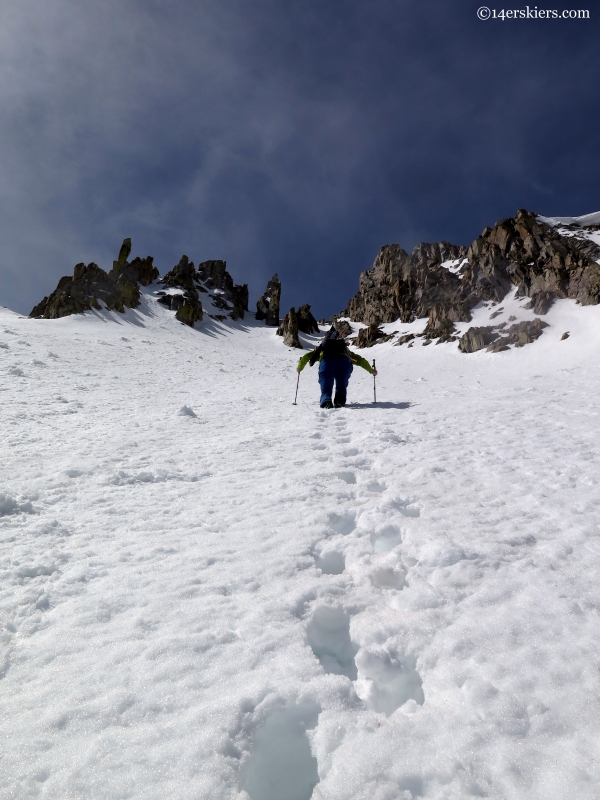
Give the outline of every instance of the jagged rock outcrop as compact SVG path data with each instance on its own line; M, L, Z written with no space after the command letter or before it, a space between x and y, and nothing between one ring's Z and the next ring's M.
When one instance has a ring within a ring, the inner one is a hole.
M119 265L124 265L126 262L131 252L132 245L130 236L124 239L120 249L117 261Z
M482 349L497 339L498 335L497 329L492 326L484 326L480 327L470 327L465 334L460 338L458 346L461 351L467 353L472 353Z
M248 311L249 293L247 284L239 285L234 284L233 280L226 268L226 261L220 260L210 260L199 264L197 270L199 280L213 295L213 303L216 307L228 310L231 319L244 318L244 312Z
M319 327L317 322L311 312L311 307L308 303L299 308L297 312L298 326L298 330L308 335L319 332Z
M226 311L228 316L234 320L244 317L244 312L248 310L248 284L236 285L226 269L226 261L214 260L203 262L196 267L184 254L179 263L160 280L163 285L173 290L177 289L182 291L161 292L160 302L176 312L177 319L191 326L203 318L203 310L199 293L208 294L213 306ZM215 316L220 319L226 319L226 314Z
M392 338L391 335L387 335L380 329L376 323L373 323L365 328L360 329L354 343L355 347L360 348L366 348L378 343L382 343Z
M30 313L30 317L53 319L93 309L101 310L101 301L108 310L115 310L123 313L126 308L136 308L140 302L140 285L146 286L159 277L158 271L153 265L153 259L149 255L146 259L136 258L131 262L126 262L131 250L131 239L125 239L121 247L118 260L113 262L113 269L108 273L93 262L87 265L80 263L75 266L73 276L65 276L61 278L55 291L40 302Z
M455 338L455 322L471 322L471 309L481 301L500 302L514 285L519 295L531 298L529 306L537 314L545 315L555 298L574 298L584 306L600 302L600 247L576 232L566 235L527 210L519 210L514 218L502 219L492 228L488 228L467 248L443 242L439 244L421 244L409 255L397 245L387 245L382 248L371 269L361 274L359 291L339 316L369 324L400 320L405 323L427 316L428 322L424 333L426 340L451 341ZM484 333L473 334L478 345L487 337ZM466 339L463 352L474 352Z
M181 322L192 327L195 322L203 320L203 310L196 285L197 275L193 262L189 261L187 255L182 255L179 263L160 280L162 284L173 289L179 289L183 291L163 294L157 301L176 312L175 317Z
M462 352L469 353L475 352L486 347L489 352L499 352L509 349L509 345L521 347L538 339L542 334L544 328L549 326L547 322L537 318L533 320L524 321L514 324L508 328L504 325L496 326L470 327L459 340L459 348Z
M424 336L429 339L437 338L443 341L453 341L455 337L453 335L455 328L454 323L461 321L471 321L471 316L469 312L467 304L457 301L454 303L450 297L446 302L441 301L434 304L430 311L427 325L424 331Z
M434 305L456 295L460 289L461 281L458 276L441 266L443 261L456 260L466 257L466 248L443 242L439 244L420 244L410 255L396 244L384 246L378 255L372 268L360 275L360 290L340 315L365 324L394 322L399 319L407 324L417 318L427 316Z
M537 313L545 313L555 298L572 298L584 305L597 304L600 300L600 265L594 260L600 257L600 247L591 241L571 236L563 236L556 229L540 220L530 211L519 210L515 216L496 223L493 229L488 228L473 242L468 251L469 264L464 272L463 280L477 298L501 301L512 284L517 286L519 295L531 297L530 307Z
M298 336L299 330L299 322L298 315L293 307L292 307L279 326L277 331L277 335L283 336L283 342L285 346L303 349L301 344Z
M144 259L137 257L128 263L131 247L131 239L126 237L121 246L118 258L113 264L112 270L107 273L95 263L75 265L73 276L62 277L55 291L35 306L30 316L51 319L102 307L101 302L108 309L123 312L127 307L134 308L140 304L140 286L148 286L160 278L151 256ZM226 268L226 262L215 260L201 263L197 270L184 254L179 263L165 275L161 282L167 291L158 291L159 302L176 312L176 319L190 326L204 317L199 293L208 294L212 303L216 308L225 310L231 319L243 318L248 308L248 285L235 285ZM218 315L224 320L226 315Z
M264 294L260 297L257 303L256 320L265 320L267 326L278 326L280 321L279 316L281 292L281 283L276 272L267 284Z
M297 333L302 332L309 335L319 331L318 324L310 311L310 304L305 304L299 308L296 313L294 306L279 324L277 334L284 337L284 344L291 347L302 347Z

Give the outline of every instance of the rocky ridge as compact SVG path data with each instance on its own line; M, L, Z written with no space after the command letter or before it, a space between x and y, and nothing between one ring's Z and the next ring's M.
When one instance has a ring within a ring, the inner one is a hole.
M140 285L147 286L159 277L159 272L153 265L153 258L149 256L144 259L136 258L129 262L127 260L131 251L131 240L128 238L123 241L118 258L113 264L112 270L108 273L93 262L87 265L80 263L75 266L73 276L65 276L60 279L56 289L35 306L29 316L36 318L54 319L93 309L100 310L102 301L105 308L123 313L125 308L136 308L140 302Z
M576 223L561 226L525 210L519 210L514 218L502 219L492 228L487 227L468 248L444 242L418 245L410 255L396 244L383 246L370 270L361 273L358 292L337 318L346 318L369 325L369 331L356 342L357 346L369 346L382 340L384 335L378 325L398 321L408 324L418 318L428 317L427 325L422 335L428 342L436 338L439 342L457 340L455 322L471 322L471 309L481 302L501 302L514 286L518 296L531 298L528 306L535 314L544 315L556 298L573 298L583 305L597 304L600 300L600 246L589 238L588 232L597 228ZM460 349L468 353L499 342L495 352L512 344L521 345L537 339L544 326L519 325L503 331L492 326L488 330L470 329L461 340Z
M61 278L55 291L41 301L30 313L30 317L53 319L87 311L92 309L124 312L126 308L137 308L140 303L140 286L148 286L157 281L165 288L155 291L160 303L175 312L176 319L190 326L204 317L200 294L206 294L213 309L222 310L225 314L212 314L217 319L243 319L249 303L248 284L236 285L227 270L225 261L213 260L200 263L197 269L186 255L159 281L159 273L150 256L144 259L138 258L128 261L131 250L131 238L123 240L117 260L108 274L95 263L75 265L73 275Z
M415 337L423 337L423 344L458 341L459 350L467 353L486 348L494 353L536 341L547 325L539 319L517 321L514 316L499 324L483 324L478 310L478 326L458 331L455 324L472 322L472 312L484 305L501 304L508 293L528 301L529 314L544 315L556 298L571 298L584 305L600 303L600 213L582 218L544 218L522 209L512 218L504 219L484 231L469 247L443 242L430 244L422 243L409 254L397 244L383 246L371 269L361 274L358 293L332 321L336 326L347 325L344 318L365 324L353 341L356 347L369 347L396 337L399 332L382 331L379 325L398 321L407 324L426 317L427 322L423 332L402 332L394 344L413 346ZM62 277L55 291L34 308L29 316L51 319L100 308L121 312L139 306L142 287L160 281L154 295L183 323L192 326L206 315L201 296L213 319L243 319L249 303L248 286L235 284L222 260L203 261L196 268L186 255L161 280L151 257L130 259L131 239L125 239L109 273L94 263L76 265L72 276ZM310 334L320 330L308 304L290 311L280 323L281 282L275 273L256 305L256 319L277 328L287 347L302 347L298 332ZM489 315L491 321L500 314L500 310Z

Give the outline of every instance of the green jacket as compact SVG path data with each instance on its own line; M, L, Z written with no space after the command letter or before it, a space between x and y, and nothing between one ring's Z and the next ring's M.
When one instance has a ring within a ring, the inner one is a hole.
M373 368L366 359L346 348L346 353L352 363L361 367L372 374L373 372ZM309 361L314 351L307 351L299 360L297 369L300 373ZM319 362L324 357L322 352L319 357Z

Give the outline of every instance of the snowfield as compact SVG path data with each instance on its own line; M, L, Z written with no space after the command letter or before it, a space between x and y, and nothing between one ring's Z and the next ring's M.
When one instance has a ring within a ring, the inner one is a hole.
M0 473L0 797L69 800L412 800L598 798L600 774L600 562L598 424L600 385L600 309L559 300L544 318L551 325L535 343L499 354L461 354L455 343L411 348L386 343L361 352L378 366L376 407L371 376L355 368L345 410L319 410L316 368L302 372L297 406L293 405L299 351L288 350L274 331L253 320L221 323L207 317L193 330L178 323L147 289L140 309L125 313L93 312L57 320L30 320L0 308L0 411L2 422ZM484 324L494 309L480 306L471 325ZM424 324L386 326L403 334ZM510 296L503 314L514 312L520 301Z

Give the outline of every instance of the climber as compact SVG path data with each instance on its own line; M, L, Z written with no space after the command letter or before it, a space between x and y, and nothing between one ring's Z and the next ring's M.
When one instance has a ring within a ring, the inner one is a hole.
M297 371L301 372L308 362L311 367L318 361L319 365L319 383L321 388L320 407L324 408L343 407L346 403L347 385L355 364L363 368L373 375L377 375L377 371L361 356L349 350L342 334L332 327L318 347L301 357L297 366ZM332 393L335 380L336 390L332 403Z

